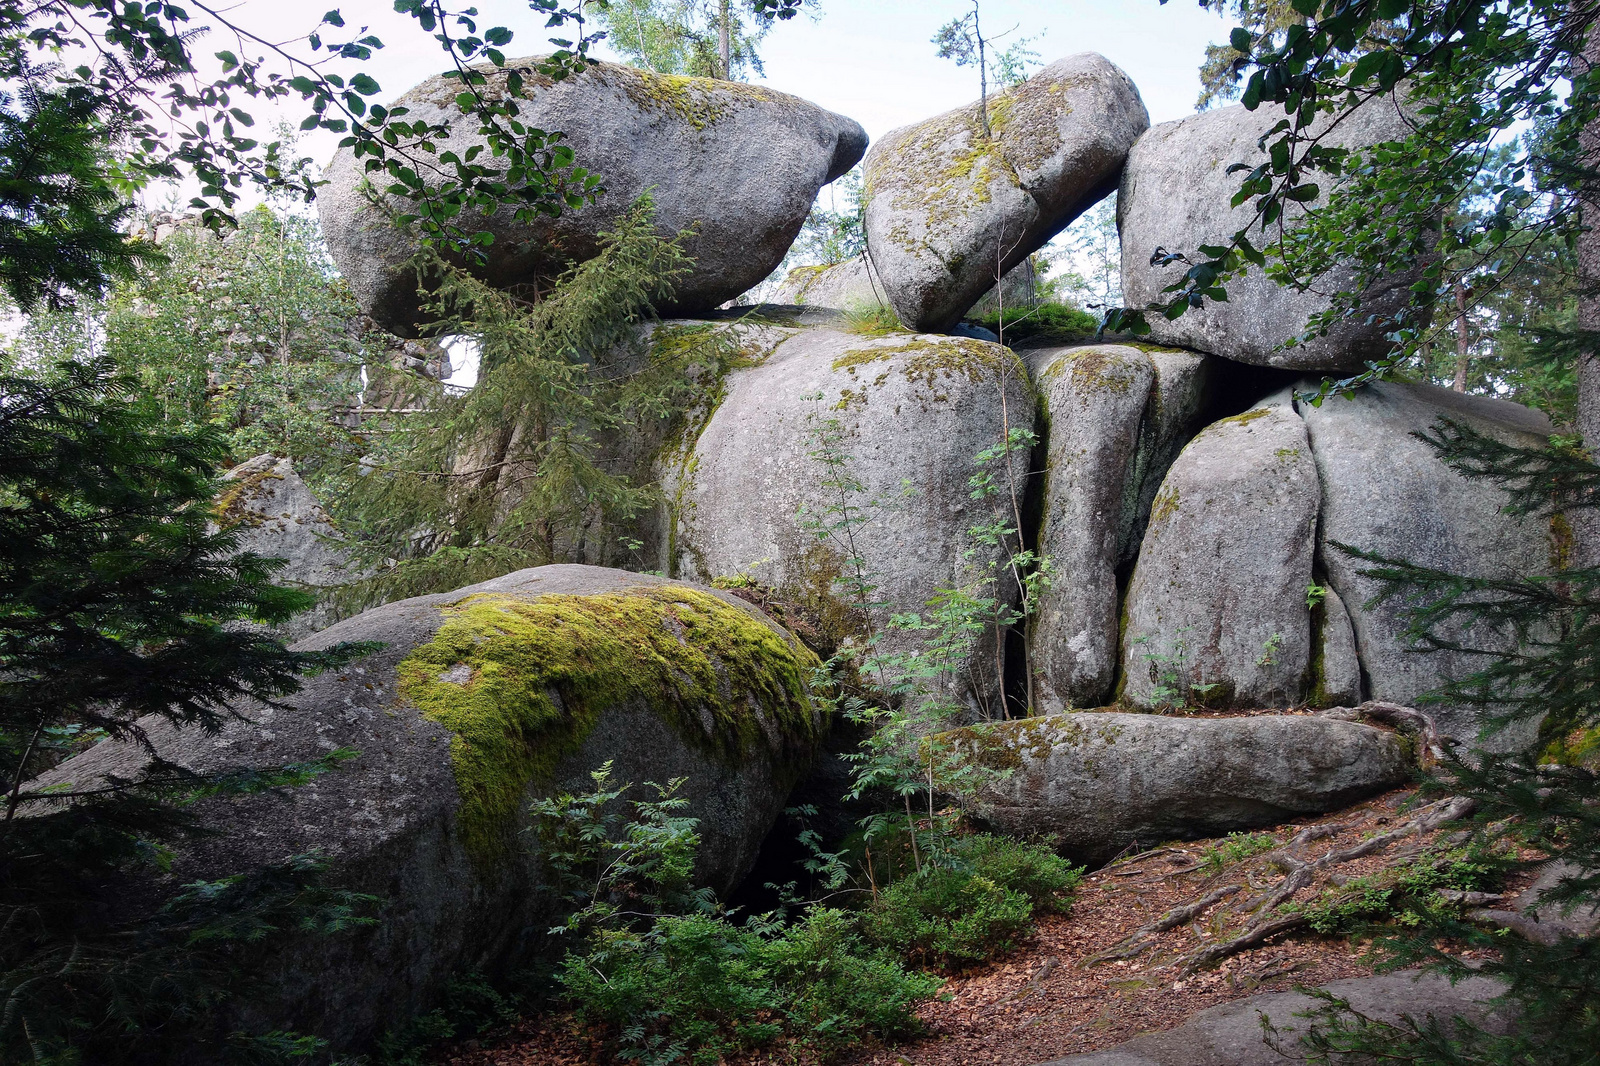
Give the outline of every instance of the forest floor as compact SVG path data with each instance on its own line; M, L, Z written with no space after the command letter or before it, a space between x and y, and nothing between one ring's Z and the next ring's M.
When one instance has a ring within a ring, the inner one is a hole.
M950 1066L991 1063L1026 1066L1119 1043L1141 1033L1172 1028L1197 1011L1246 996L1369 974L1374 970L1365 945L1341 936L1320 936L1304 928L1272 936L1203 967L1185 973L1185 964L1248 927L1248 915L1230 920L1228 895L1196 912L1194 919L1131 941L1127 938L1177 909L1238 885L1234 901L1272 884L1271 855L1228 856L1225 840L1201 840L1157 849L1087 875L1068 913L1044 916L1033 939L1005 959L949 976L939 995L918 1010L927 1032L919 1038L892 1045L870 1045L833 1062L838 1066ZM1303 901L1328 884L1340 885L1416 854L1434 840L1460 828L1448 822L1419 833L1407 829L1410 792L1403 789L1329 815L1274 829L1275 842L1309 859L1357 851L1384 833L1399 837L1393 845L1340 862L1331 882L1309 884L1292 898ZM440 1048L428 1061L439 1066L611 1066L600 1034L579 1026L569 1014L546 1014L527 1018L504 1031ZM777 1047L728 1065L762 1063L806 1064L813 1061L800 1049ZM1128 958L1085 962L1120 945ZM1315 840L1316 856L1305 850Z

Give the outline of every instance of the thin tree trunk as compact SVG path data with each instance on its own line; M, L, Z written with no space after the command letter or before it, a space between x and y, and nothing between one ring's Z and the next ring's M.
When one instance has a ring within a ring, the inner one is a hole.
M980 71L980 111L983 132L986 139L991 138L992 134L987 109L987 91L985 43L979 22L979 7L978 0L974 0L973 25L973 32L978 48L978 63Z
M1600 179L1593 176L1600 167L1600 121L1591 122L1580 134L1580 165L1588 172L1580 179L1579 206L1585 229L1577 238L1576 253L1580 291L1577 313L1577 328L1585 332L1600 331ZM1600 352L1592 345L1578 358L1577 430L1592 456L1600 456ZM1600 564L1600 511L1585 507L1571 516L1574 526L1574 564L1580 567ZM1583 19L1587 29L1580 63L1589 68L1600 62L1600 33L1594 24L1596 7L1592 2L1574 3L1571 17Z
M1470 325L1468 316L1467 289L1464 283L1458 280L1455 285L1455 297L1457 309L1456 328L1456 349L1457 355L1452 390L1460 393L1465 393L1470 355Z
M731 13L731 0L721 0L719 18L719 52L721 67L721 77L726 80L731 78L731 33L730 29Z

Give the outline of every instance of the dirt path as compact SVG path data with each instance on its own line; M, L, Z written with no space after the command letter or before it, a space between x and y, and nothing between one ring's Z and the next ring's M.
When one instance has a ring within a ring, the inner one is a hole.
M1205 862L1209 840L1178 846L1142 862L1107 868L1087 877L1069 914L1045 917L1033 942L1005 960L951 977L937 999L919 1009L928 1035L894 1046L869 1046L836 1062L844 1066L904 1064L934 1066L995 1063L1022 1066L1111 1045L1143 1032L1170 1028L1198 1010L1258 992L1283 990L1371 973L1360 947L1339 936L1285 935L1186 978L1172 966L1173 959L1214 940L1220 929L1220 908L1152 938L1149 949L1130 959L1085 967L1080 964L1219 881L1251 874ZM446 1049L430 1061L453 1066L610 1066L590 1034L576 1030L569 1016L553 1015L529 1019L497 1038ZM1310 825L1340 826L1339 832L1322 837L1330 847L1345 846L1393 828L1408 791L1389 794L1347 810L1272 831L1282 839ZM807 1059L780 1047L741 1062L806 1063ZM1340 869L1355 877L1383 865L1386 856L1378 854Z

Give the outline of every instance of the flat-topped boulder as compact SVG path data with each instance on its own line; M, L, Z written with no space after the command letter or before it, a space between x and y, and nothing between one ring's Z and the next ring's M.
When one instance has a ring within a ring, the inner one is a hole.
M1007 772L987 777L975 795L959 800L979 823L1009 834L1052 838L1061 852L1083 862L1103 862L1135 843L1148 846L1172 839L1196 839L1273 825L1298 817L1337 810L1408 781L1414 765L1407 748L1396 735L1368 725L1306 715L1264 715L1218 718L1088 711L988 723L942 734L937 738L976 766Z
M866 157L863 193L869 253L893 308L909 329L945 332L1005 274L1114 189L1130 146L1150 122L1134 83L1118 67L1093 52L1057 60L1025 82L989 97L987 133L978 101L886 135Z
M750 84L666 75L605 62L554 84L537 71L535 58L507 62L526 79L519 120L538 129L562 132L579 165L599 175L606 190L596 204L520 223L510 207L473 222L496 237L474 272L496 287L515 288L547 283L572 264L595 256L603 233L611 232L642 194L652 196L658 232L685 235L683 249L694 263L657 310L666 313L706 312L754 287L780 264L807 216L819 189L852 168L866 150L867 136L857 123L793 96ZM326 169L317 205L330 253L365 311L398 336L415 336L419 313L416 272L407 265L419 246L413 236L395 228L365 186L365 163L344 148ZM465 155L481 138L478 121L455 104L460 82L433 77L401 96L394 105L409 108L408 121L443 123L451 133L435 142L439 151ZM501 92L506 71L490 73L487 92Z

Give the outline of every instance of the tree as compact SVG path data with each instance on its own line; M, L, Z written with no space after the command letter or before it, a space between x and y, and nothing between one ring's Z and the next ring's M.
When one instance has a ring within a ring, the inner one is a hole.
M792 19L805 0L741 0L737 4L730 0L604 0L596 6L596 18L605 26L607 41L631 63L659 73L742 80L750 73L765 74L757 49L771 28L774 19Z
M424 269L438 281L437 329L474 338L480 353L479 382L465 395L452 395L418 382L428 395L407 401L373 436L373 449L347 471L333 496L335 516L352 531L379 573L352 590L353 603L443 591L529 566L556 562L641 563L640 517L659 501L649 463L689 412L711 395L740 353L733 328L645 327L653 306L688 267L678 238L655 233L652 204L645 198L604 238L599 256L571 269L545 297L534 304L488 286L440 257L425 258Z
M94 1061L120 1061L148 1044L143 1027L190 1018L238 985L226 947L289 925L333 931L354 922L363 900L318 884L319 863L309 856L270 871L239 871L240 879L174 891L155 920L131 922L118 913L114 885L159 875L173 842L198 828L184 806L197 796L293 785L330 769L350 753L336 752L315 763L198 775L157 758L140 777L66 789L30 789L25 783L71 749L104 736L150 746L144 717L214 733L248 701L277 706L306 672L341 664L367 649L347 645L319 653L292 652L259 630L230 625L233 621L279 622L308 604L306 595L269 584L280 563L237 551L237 531L218 531L209 525L221 439L214 431L168 432L132 396L133 384L102 359L63 365L42 378L0 377L0 754L4 759L0 824L0 1002L0 1056L7 1061L63 1061L70 1052Z

